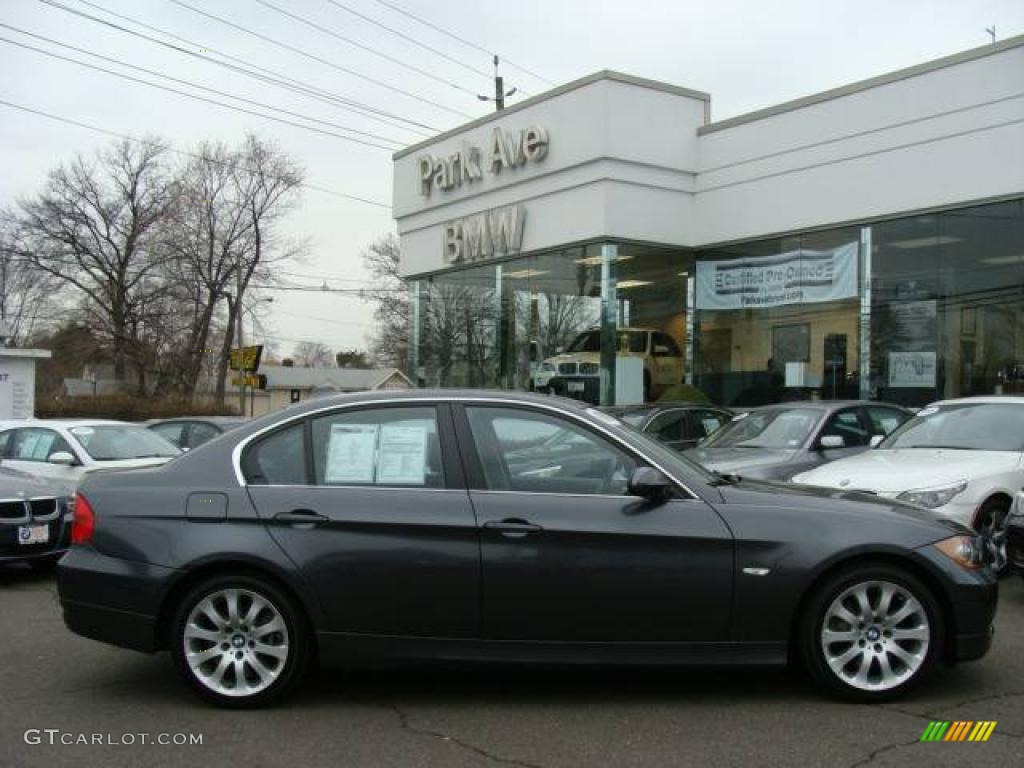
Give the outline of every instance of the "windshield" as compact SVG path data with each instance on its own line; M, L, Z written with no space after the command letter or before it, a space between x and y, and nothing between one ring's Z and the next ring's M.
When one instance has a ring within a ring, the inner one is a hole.
M647 340L647 331L621 331L616 334L617 338L617 351L641 354L646 352ZM567 353L592 352L601 352L600 331L594 330L580 334L568 348Z
M773 408L741 414L715 432L701 444L699 448L745 448L794 449L804 445L822 416L822 411L814 408L793 408L785 409Z
M163 458L176 456L181 453L178 448L161 436L144 427L132 425L97 425L89 426L73 427L69 430L85 451L95 461L106 461L158 457Z
M1007 403L957 404L926 407L890 435L879 447L887 449L940 448L966 450L1010 451L1017 452L1024 450L1024 405Z

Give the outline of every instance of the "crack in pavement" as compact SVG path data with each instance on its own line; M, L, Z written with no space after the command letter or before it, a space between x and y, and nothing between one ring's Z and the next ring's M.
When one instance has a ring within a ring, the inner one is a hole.
M389 708L397 715L401 728L417 735L428 736L454 745L492 761L503 764L518 766L522 768L545 768L539 764L500 756L490 752L482 748L453 736L411 724L410 716L396 704L392 704Z
M847 768L859 768L867 765L871 763L881 755L887 752L904 747L908 747L920 743L920 736L910 741L902 741L884 745L874 750L866 757L846 767Z
M944 713L969 705L1009 698L1024 696L1024 691L1010 691L972 698L952 703L934 711L916 712L889 705L880 705L883 709L926 720L946 720ZM1001 727L997 732L1003 736L1018 739L1024 739L1024 735Z

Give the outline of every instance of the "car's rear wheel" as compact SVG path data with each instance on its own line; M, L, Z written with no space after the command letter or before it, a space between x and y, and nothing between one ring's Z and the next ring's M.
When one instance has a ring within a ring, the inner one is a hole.
M986 553L986 559L997 576L1001 578L1009 574L1009 562L1007 544L1010 503L997 497L986 501L979 509L976 515L974 527L982 537Z
M171 646L176 665L189 683L203 698L218 705L230 707L248 707L261 706L278 699L294 687L301 678L309 657L309 638L301 614L290 597L272 584L252 576L218 576L199 584L181 601L173 623Z
M880 564L859 566L838 574L819 587L811 597L801 621L798 640L804 662L815 681L828 691L858 701L886 700L902 694L926 676L941 655L942 619L939 607L930 590L912 574L898 567Z

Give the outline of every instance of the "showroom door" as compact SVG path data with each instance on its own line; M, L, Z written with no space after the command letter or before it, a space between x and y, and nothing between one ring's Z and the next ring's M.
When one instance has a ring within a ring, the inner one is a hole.
M626 493L627 479L640 460L586 426L546 412L514 407L470 406L456 413L460 441L470 478L471 496L480 527L483 635L489 639L553 641L711 641L728 639L732 594L733 543L729 531L713 509L698 498L681 498L656 505ZM569 453L561 449L567 442L574 446Z

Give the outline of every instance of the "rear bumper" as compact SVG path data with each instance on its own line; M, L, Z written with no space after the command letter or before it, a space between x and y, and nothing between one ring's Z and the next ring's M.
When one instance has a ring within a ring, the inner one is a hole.
M57 573L57 582L65 623L71 631L86 637L129 649L150 652L158 649L157 627L161 598L176 572L168 568L105 556L88 547L76 546L59 562Z

